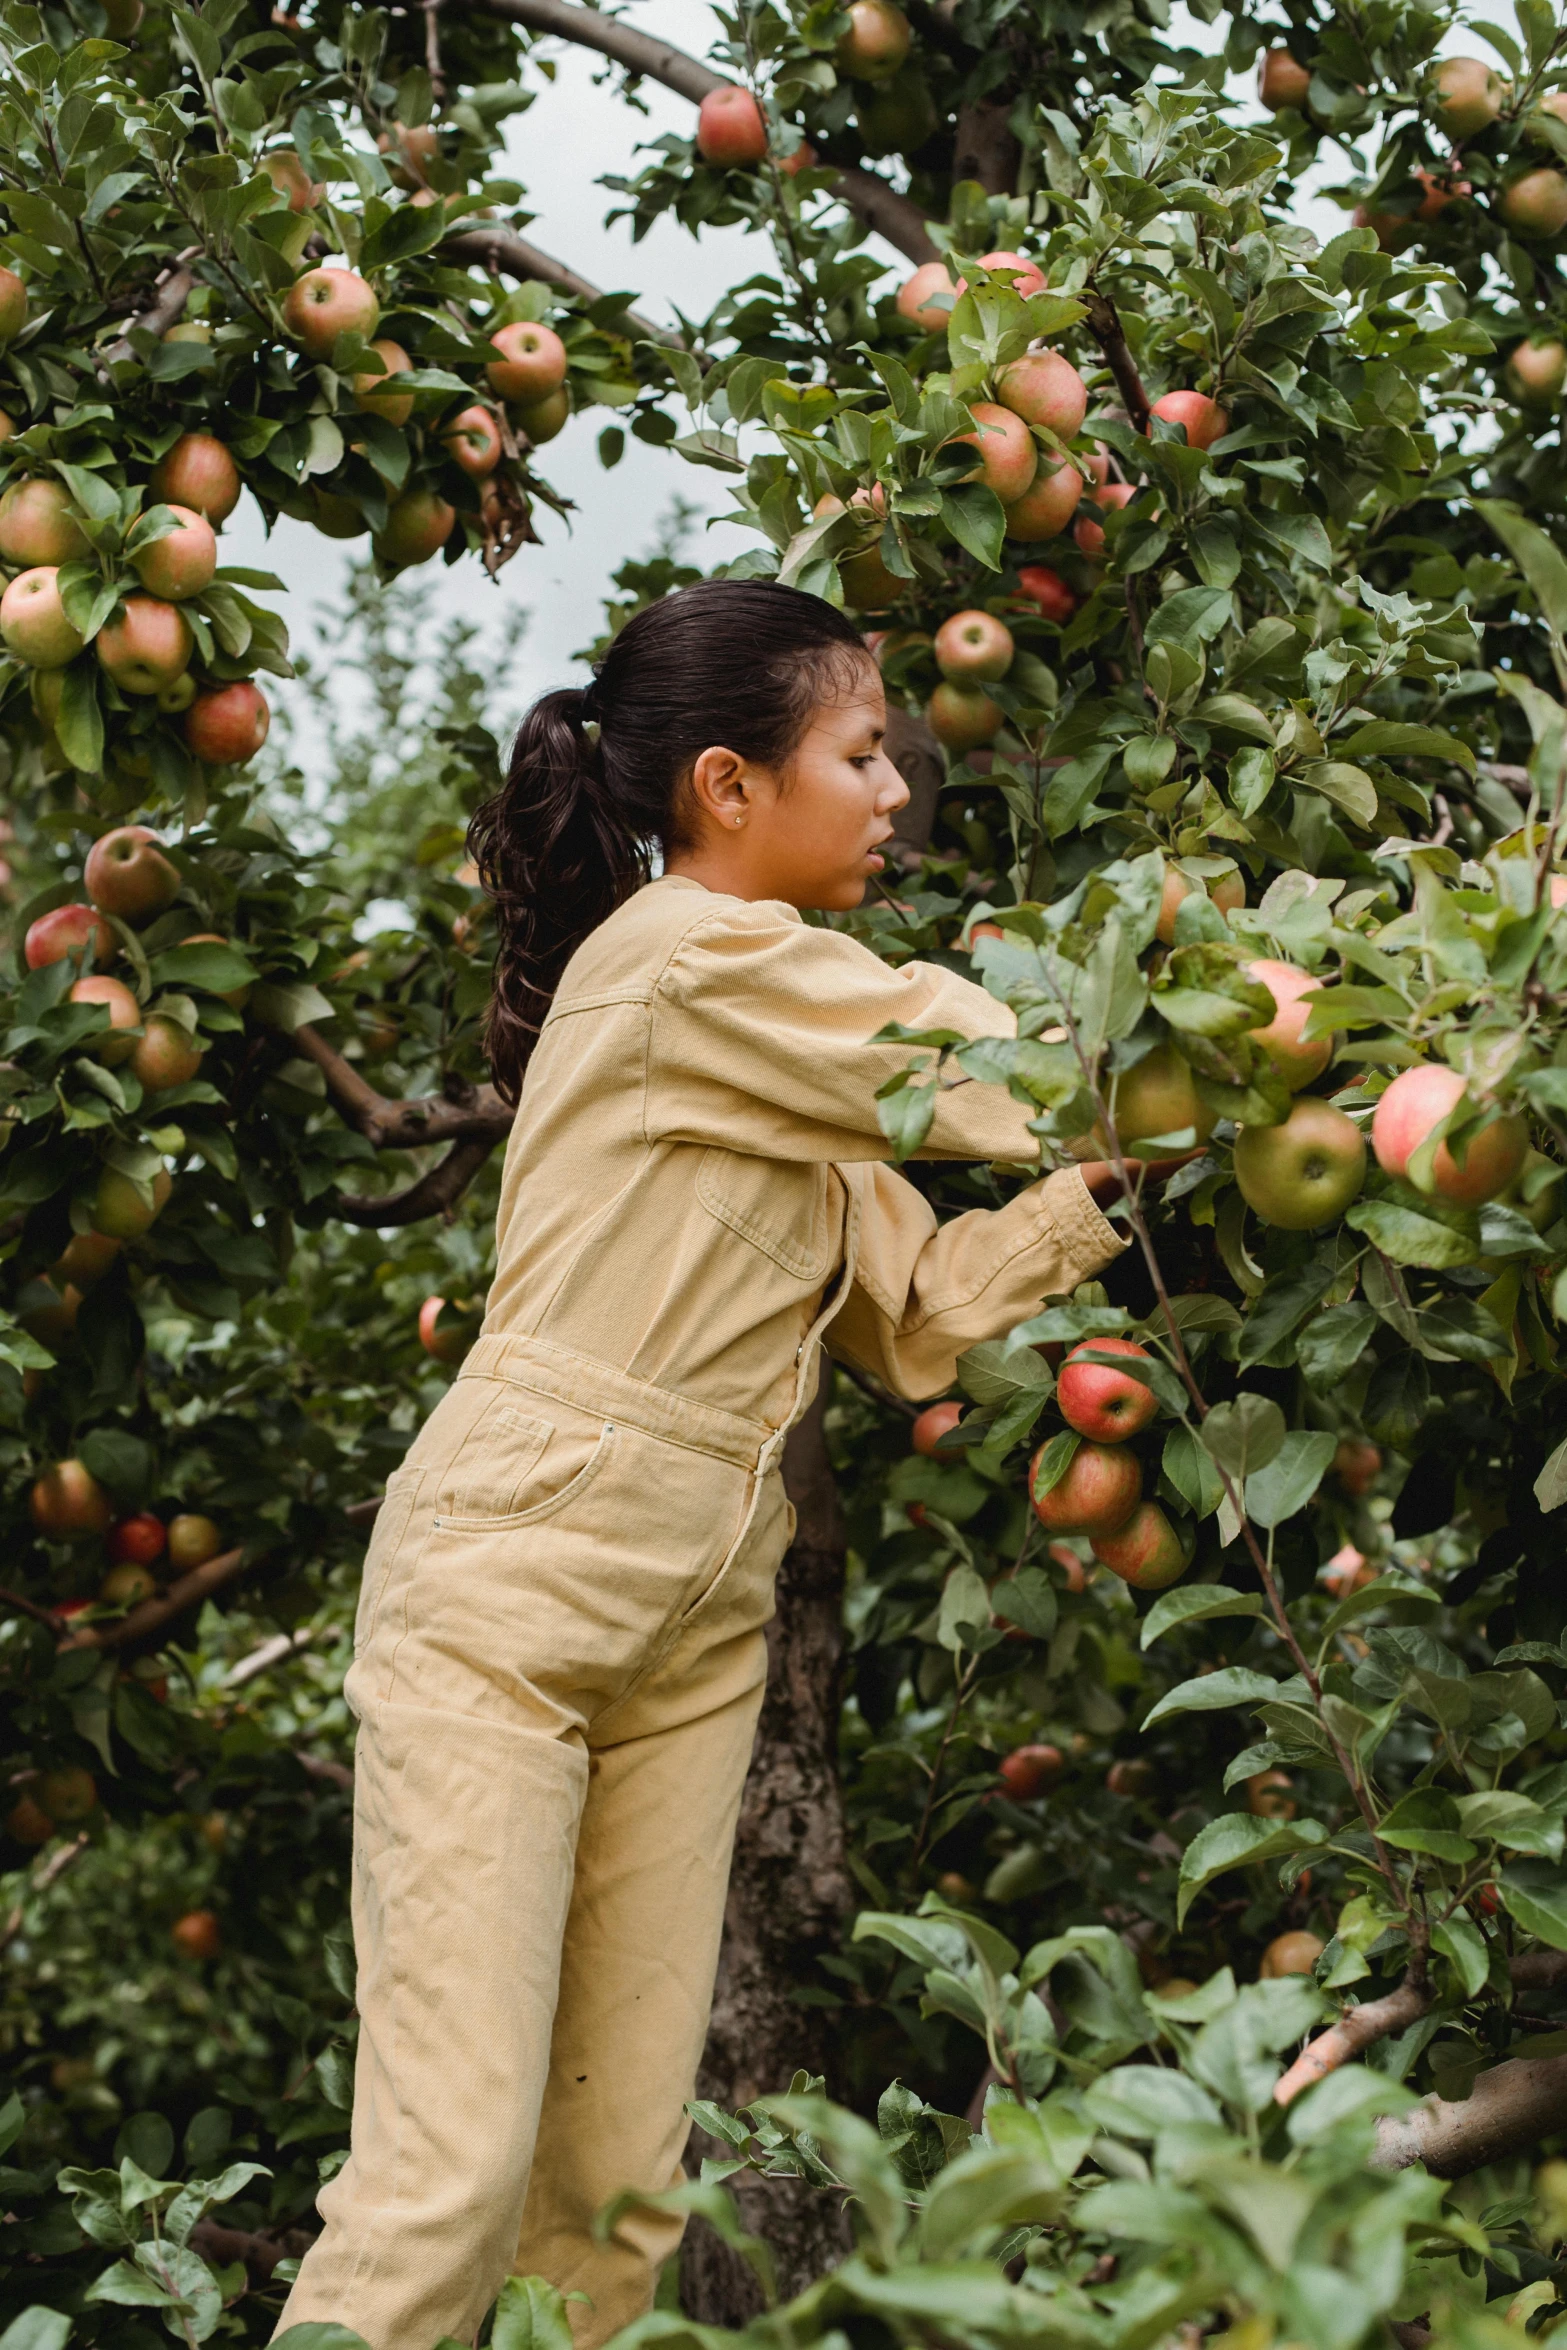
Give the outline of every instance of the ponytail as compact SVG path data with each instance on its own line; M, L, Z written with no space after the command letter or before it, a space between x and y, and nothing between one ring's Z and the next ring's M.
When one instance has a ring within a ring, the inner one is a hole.
M850 621L816 597L771 583L703 581L642 610L616 636L591 686L547 692L527 713L517 734L506 784L471 820L467 846L494 904L499 944L485 1041L497 1090L512 1103L565 965L583 940L652 875L655 847L665 859L687 845L684 785L701 750L719 744L761 767L784 767L831 687L855 678L868 656Z

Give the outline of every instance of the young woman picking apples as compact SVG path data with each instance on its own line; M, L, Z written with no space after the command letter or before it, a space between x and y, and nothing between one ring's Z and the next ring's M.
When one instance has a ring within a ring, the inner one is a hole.
M361 2024L350 2162L321 2195L325 2232L307 2256L282 2321L337 2320L383 2350L470 2339L508 2271L539 2272L570 2293L580 2345L595 2346L646 2308L681 2221L642 2212L597 2244L593 2215L621 2187L661 2190L677 2177L714 1978L732 1839L763 1684L775 1572L792 1530L779 1467L785 1434L813 1397L823 1343L912 1398L945 1389L957 1354L1097 1271L1122 1245L1093 1201L1115 1191L1109 1168L1069 1169L945 1226L889 1163L874 1098L907 1049L873 1041L889 1021L1005 1034L1011 1014L967 979L919 962L894 971L853 939L801 917L857 907L908 791L883 750L884 698L878 671L850 623L820 600L772 584L700 582L632 619L589 688L547 693L522 722L507 783L470 834L501 935L488 1041L497 1083L519 1103L503 1174L496 1271L482 1336L388 1489L366 1564L349 1695L359 1719L354 1900ZM1038 1166L1026 1111L999 1088L966 1084L941 1093L926 1156Z

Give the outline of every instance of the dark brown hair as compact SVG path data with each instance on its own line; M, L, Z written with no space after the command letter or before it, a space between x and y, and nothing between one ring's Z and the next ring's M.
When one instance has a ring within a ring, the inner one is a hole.
M867 658L862 639L846 617L812 594L762 581L703 581L678 591L634 616L614 639L591 686L548 692L530 708L518 730L506 784L471 820L467 845L495 907L499 944L485 1038L495 1083L505 1100L516 1101L531 1051L566 963L581 941L649 878L655 844L666 856L683 845L683 785L702 750L718 744L763 767L784 767L829 688Z

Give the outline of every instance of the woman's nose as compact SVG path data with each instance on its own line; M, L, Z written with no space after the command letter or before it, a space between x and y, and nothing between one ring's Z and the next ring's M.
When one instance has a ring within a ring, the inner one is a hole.
M884 771L881 787L877 797L876 806L878 814L889 814L904 807L910 799L910 787L890 758L883 754L881 764Z

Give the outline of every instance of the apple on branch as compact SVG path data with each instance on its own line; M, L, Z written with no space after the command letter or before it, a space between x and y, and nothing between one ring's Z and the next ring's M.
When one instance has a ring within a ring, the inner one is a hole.
M103 913L136 925L150 920L174 902L181 884L179 872L164 853L161 839L146 826L133 825L116 828L95 841L85 860L83 878L91 903Z

